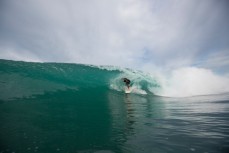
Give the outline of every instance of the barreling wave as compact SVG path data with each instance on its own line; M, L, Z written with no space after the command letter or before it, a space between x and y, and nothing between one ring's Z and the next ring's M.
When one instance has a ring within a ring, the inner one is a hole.
M76 92L80 90L85 90L90 88L94 88L97 90L115 90L118 92L123 92L125 85L121 80L121 78L126 77L131 80L131 86L134 88L133 93L138 94L145 94L150 93L154 87L156 91L160 86L156 80L149 75L143 73L143 72L111 66L98 66L77 64L57 63L39 63L27 62L4 60L0 60L0 99L4 100L8 100L16 98L34 97L32 96L42 94L45 92L53 92L63 90L75 90Z
M228 85L229 81L228 77L216 75L211 70L192 67L173 70L169 78L165 75L154 75L140 71L114 66L101 66L77 64L57 63L41 63L27 62L4 60L0 60L0 100L8 100L18 98L25 98L43 94L45 93L70 90L76 92L84 90L85 95L88 95L88 91L97 91L101 90L105 91L116 91L119 93L124 93L125 84L120 80L125 77L131 79L132 94L167 96L165 97L186 97L199 95L203 95L229 93L229 89Z

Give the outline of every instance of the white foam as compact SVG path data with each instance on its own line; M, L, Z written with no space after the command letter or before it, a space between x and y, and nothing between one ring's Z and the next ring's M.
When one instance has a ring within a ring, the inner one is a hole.
M159 82L161 86L160 90L154 91L157 95L173 97L183 97L199 95L220 94L229 92L229 77L227 76L221 76L215 73L208 69L193 67L184 67L186 68L182 68L174 70L169 76L160 77Z
M132 93L144 95L148 94L147 93L146 91L140 88L132 87L133 89L132 88Z
M112 71L117 71L115 70L120 71L125 71L125 68L120 67L116 66L108 66L110 65L104 66L106 65L102 66L90 65L88 66L96 68L103 70Z

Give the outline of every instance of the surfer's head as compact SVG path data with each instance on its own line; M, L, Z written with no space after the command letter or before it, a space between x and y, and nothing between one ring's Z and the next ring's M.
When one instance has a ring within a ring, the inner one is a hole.
M123 78L122 79L124 82L129 79L126 78Z

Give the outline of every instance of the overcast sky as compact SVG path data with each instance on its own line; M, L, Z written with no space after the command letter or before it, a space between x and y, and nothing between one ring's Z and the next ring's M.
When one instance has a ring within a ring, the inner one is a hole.
M192 66L210 69L214 71L224 72L229 73L229 1L225 0L0 0L0 58L5 59L47 62L65 62L80 63L102 65L113 65L147 70L159 67L165 69L173 69Z

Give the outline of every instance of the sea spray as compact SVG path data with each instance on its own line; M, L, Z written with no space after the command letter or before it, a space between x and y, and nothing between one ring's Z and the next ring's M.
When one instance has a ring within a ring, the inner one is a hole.
M209 69L200 68L192 67L183 67L185 68L180 68L172 71L169 75L161 75L161 77L157 79L161 87L160 90L156 91L154 89L154 93L162 96L175 97L184 97L200 95L219 94L228 93L229 91L229 77L227 76L219 75L213 72Z

